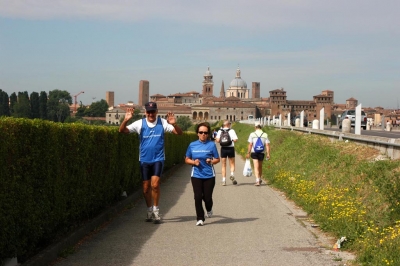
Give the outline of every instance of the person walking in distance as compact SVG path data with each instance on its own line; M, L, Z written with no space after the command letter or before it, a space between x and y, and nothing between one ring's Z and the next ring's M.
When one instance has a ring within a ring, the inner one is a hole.
M216 139L217 134L217 130L215 128L212 133L212 140L215 141Z
M205 219L205 213L203 207L203 201L204 201L207 213L207 217L211 219L212 213L213 201L212 197L215 184L215 178L216 174L213 165L219 163L220 159L215 142L210 140L209 137L211 133L210 127L208 123L199 123L196 128L196 132L198 136L198 140L191 142L188 147L186 152L185 163L191 165L192 164L191 179L194 195L197 220L196 226L203 226Z
M246 156L247 159L251 157L253 159L254 171L256 177L256 181L255 185L259 187L262 182L262 167L264 158L270 159L270 142L267 133L263 132L260 122L255 122L255 131L250 134L248 140L248 150Z
M156 102L149 102L145 104L145 111L146 117L136 121L127 126L127 122L132 118L134 112L134 108L128 108L124 119L119 128L119 133L137 133L140 141L139 154L140 168L142 179L143 193L147 207L147 214L146 221L151 222L152 221L157 224L161 222L159 211L160 187L160 178L163 170L165 158L164 147L164 132L171 132L180 136L183 133L180 127L176 123L175 115L171 112L167 112L167 119L157 117L158 111Z
M234 176L235 168L235 153L234 144L238 139L235 131L231 127L231 122L224 120L222 128L218 132L216 138L216 142L220 143L221 149L220 151L222 167L222 180L221 184L224 186L226 185L227 159L229 160L231 174L230 172L230 179L235 186L237 183Z

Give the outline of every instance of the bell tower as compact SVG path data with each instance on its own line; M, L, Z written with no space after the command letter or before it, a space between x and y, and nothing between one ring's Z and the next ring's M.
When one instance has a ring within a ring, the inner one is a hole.
M210 71L208 66L208 68L204 76L204 79L202 83L203 88L202 91L202 96L205 97L209 96L213 96L213 87L214 85L213 80L213 76Z

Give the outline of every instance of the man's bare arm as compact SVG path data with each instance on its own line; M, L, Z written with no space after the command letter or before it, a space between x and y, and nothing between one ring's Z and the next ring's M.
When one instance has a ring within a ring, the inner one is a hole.
M119 132L122 133L129 133L129 129L126 127L129 120L133 117L134 109L135 108L128 108L123 121L122 122L119 128Z

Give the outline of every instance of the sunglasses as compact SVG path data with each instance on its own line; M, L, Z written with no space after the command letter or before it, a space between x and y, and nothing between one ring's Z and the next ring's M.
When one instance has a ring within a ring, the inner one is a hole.
M210 132L199 131L198 134L206 134L206 135Z

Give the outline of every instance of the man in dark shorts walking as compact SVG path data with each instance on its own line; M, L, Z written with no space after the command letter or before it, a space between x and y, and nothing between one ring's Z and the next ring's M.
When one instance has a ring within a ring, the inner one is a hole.
M227 158L229 161L231 174L230 172L230 178L233 184L236 185L237 183L234 176L235 168L235 153L234 144L238 139L238 138L235 131L231 128L231 122L227 120L225 120L222 127L218 132L216 138L216 142L220 143L221 145L221 134L223 134L223 131L227 131L229 134L231 141L232 141L230 145L226 146L221 146L220 154L222 167L222 178L221 185L226 186L226 178Z
M255 186L260 186L262 182L262 167L264 159L270 159L270 142L267 133L263 132L261 123L257 121L255 124L255 131L250 134L248 140L248 150L246 156L247 159L252 158L254 167L254 173L256 177L256 181ZM265 149L261 152L258 152L254 149L257 145L257 141L259 137Z

